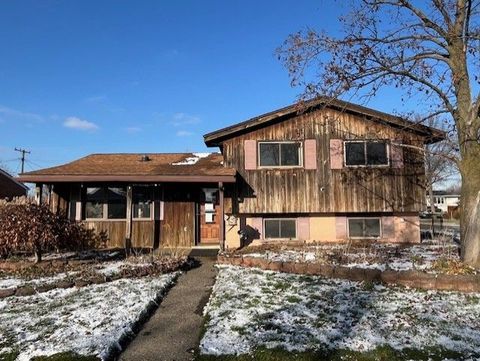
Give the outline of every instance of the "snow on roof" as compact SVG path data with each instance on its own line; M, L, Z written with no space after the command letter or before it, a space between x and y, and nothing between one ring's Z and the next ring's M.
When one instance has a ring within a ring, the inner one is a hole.
M203 158L207 158L211 153L192 153L193 155L192 157L188 157L179 162L171 163L171 165L192 165L196 164L199 160Z

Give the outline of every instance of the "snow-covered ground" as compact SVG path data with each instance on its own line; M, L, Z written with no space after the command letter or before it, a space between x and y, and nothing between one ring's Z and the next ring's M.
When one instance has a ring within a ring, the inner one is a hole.
M49 284L74 276L77 272L67 272L63 273L60 273L53 276L47 277L40 277L32 279L25 278L17 276L6 276L0 277L0 290L2 289L15 288L29 285L34 286Z
M48 292L26 297L12 297L0 300L0 359L3 354L18 350L17 361L30 360L32 356L47 355L69 351L84 355L93 355L104 359L108 357L112 351L120 347L118 341L132 333L132 327L143 315L148 306L158 301L165 290L175 279L178 273L171 273L162 276L133 279L122 279L108 283L80 288L56 289Z
M219 271L211 298L204 311L207 320L206 331L200 345L200 353L217 355L249 353L260 347L279 348L294 352L318 350L348 349L361 352L372 350L381 345L389 345L396 350L433 348L456 351L472 359L480 359L480 294L467 294L430 291L424 292L400 288L388 288L381 286L369 286L356 282L309 276L303 276L231 266L219 266Z
M250 253L247 249L242 252L243 256L258 258L264 258L271 261L282 262L316 262L325 263L350 267L359 267L383 270L390 269L398 271L410 270L415 269L430 272L436 272L432 267L435 261L440 259L459 260L458 251L458 246L454 243L448 243L444 244L424 244L405 246L390 244L374 244L364 247L344 245L307 245L303 247L298 247L294 249L275 249L258 252L253 247Z

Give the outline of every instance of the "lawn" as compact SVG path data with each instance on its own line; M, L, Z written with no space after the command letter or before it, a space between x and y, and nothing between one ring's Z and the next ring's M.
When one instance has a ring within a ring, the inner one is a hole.
M59 289L24 297L10 297L0 300L0 360L29 360L33 357L55 355L51 360L92 359L97 358L106 359L117 353L125 340L131 337L136 326L161 299L163 295L176 279L178 272L152 277L121 279L106 283L79 288ZM74 355L91 356L83 358Z
M467 294L431 291L424 292L401 288L388 288L384 286L310 276L304 276L230 266L219 266L219 272L212 296L204 311L206 320L204 335L200 344L200 360L234 359L285 360L289 359L308 360L320 359L333 360L411 360L474 359L480 357L480 294Z

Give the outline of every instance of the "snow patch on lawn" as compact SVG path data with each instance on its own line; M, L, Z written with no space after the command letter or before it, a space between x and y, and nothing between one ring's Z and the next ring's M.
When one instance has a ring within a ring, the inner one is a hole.
M372 350L381 345L389 345L398 350L406 348L422 349L426 347L443 348L463 353L468 357L480 357L480 294L467 294L432 291L424 292L400 288L388 288L381 286L364 287L362 283L311 276L296 275L231 266L219 266L219 271L211 298L204 311L207 319L206 332L200 344L200 353L217 355L250 353L258 347L281 348L290 351L349 349L360 352Z
M52 354L69 351L85 355L93 355L104 359L108 358L111 352L120 348L119 341L124 337L132 333L132 327L144 314L147 308L158 300L169 285L173 283L179 272L159 276L134 279L122 279L108 283L79 288L57 289L48 292L26 297L12 297L0 300L0 355L15 349L19 349L18 361L28 360L35 356ZM8 345L1 340L12 340Z
M76 272L66 272L64 273L60 273L56 275L48 277L41 277L33 279L24 278L16 276L8 277L4 277L0 278L0 290L3 289L15 288L29 285L33 286L37 286L46 284L50 284L67 278L76 274Z

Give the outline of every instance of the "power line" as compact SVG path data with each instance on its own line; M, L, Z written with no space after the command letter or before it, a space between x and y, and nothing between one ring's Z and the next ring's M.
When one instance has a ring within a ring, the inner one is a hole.
M24 173L25 155L27 154L31 154L31 151L25 150L27 149L18 148L14 147L16 148L14 150L21 153L22 154L21 161L21 173Z

